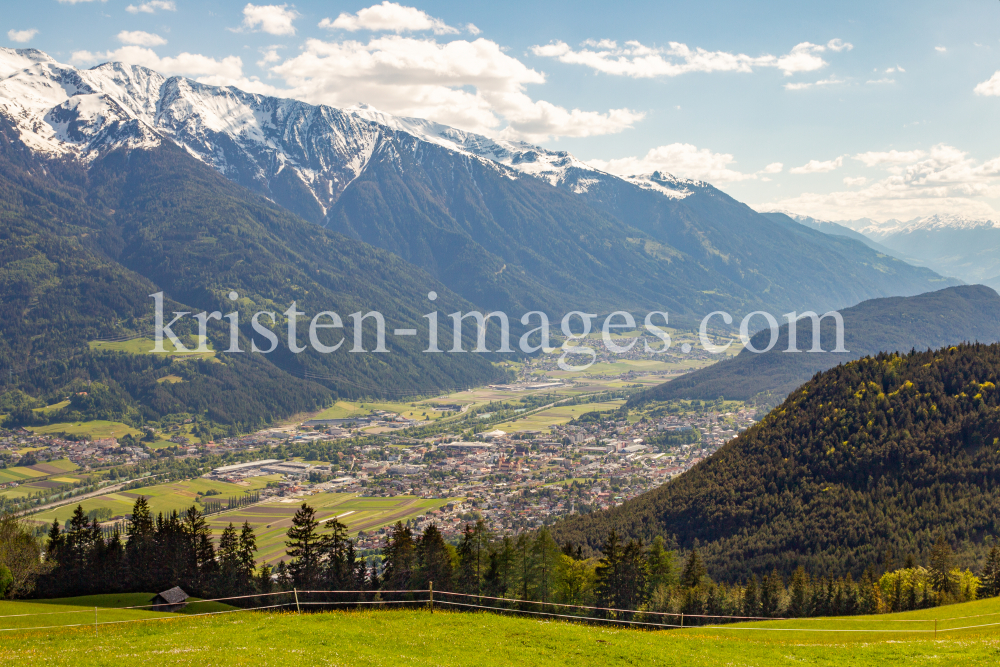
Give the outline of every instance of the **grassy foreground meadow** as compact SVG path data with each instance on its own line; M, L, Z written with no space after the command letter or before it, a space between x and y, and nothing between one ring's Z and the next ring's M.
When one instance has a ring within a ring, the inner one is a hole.
M425 609L368 610L297 615L293 611L232 613L198 617L140 611L100 611L103 620L150 619L155 616L171 617L132 623L52 629L3 631L0 635L0 664L81 665L139 665L151 662L202 665L538 665L757 665L794 664L829 665L878 665L914 663L937 665L994 665L1000 658L1000 631L996 627L962 631L937 637L915 634L761 632L691 628L683 630L646 630L484 613L459 613L436 609L432 615ZM91 618L92 604L133 604L148 593L34 602L0 602L0 615L41 611L84 609ZM977 611L977 602L922 612L946 618ZM28 619L0 617L0 628L24 627ZM229 609L217 603L205 603L206 607L188 611L224 611ZM817 627L835 627L837 622L818 621ZM981 624L995 619L975 619Z

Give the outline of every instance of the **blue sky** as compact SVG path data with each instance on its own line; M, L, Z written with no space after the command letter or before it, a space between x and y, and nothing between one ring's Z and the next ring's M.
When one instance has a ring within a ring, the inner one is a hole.
M912 217L937 213L1000 219L1000 133L995 129L1000 101L1000 29L1000 2L764 3L726 2L558 2L452 3L299 2L275 5L177 0L121 0L64 2L43 0L6 6L0 28L8 47L37 47L63 62L85 68L106 60L125 60L208 82L342 106L364 101L390 113L427 117L465 129L569 151L601 168L624 174L662 169L682 176L707 180L754 207L782 209L829 219Z

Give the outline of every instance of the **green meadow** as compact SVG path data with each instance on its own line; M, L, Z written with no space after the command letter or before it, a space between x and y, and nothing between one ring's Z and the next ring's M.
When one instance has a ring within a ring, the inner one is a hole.
M50 424L37 427L28 427L29 430L38 435L54 435L63 434L77 436L86 436L92 439L113 438L120 438L127 434L139 437L143 436L141 431L123 423L104 420L93 420L82 422L70 422Z
M125 352L133 354L154 354L155 342L149 338L142 337L124 341L89 341L89 347L94 351L112 351ZM179 358L190 357L214 358L215 354L210 341L206 341L207 351L201 352L197 351L198 341L189 336L178 336L185 350L180 350L166 337L163 342L164 353L157 353Z
M97 621L134 621L94 626L94 607L142 604L152 596L148 593L34 602L0 602L0 627L5 641L0 641L0 663L24 665L144 665L152 661L174 664L211 665L473 665L477 666L616 665L752 666L797 665L996 665L1000 633L996 626L934 634L871 632L875 627L893 628L864 618L854 624L867 632L823 632L838 629L839 619L817 619L810 627L820 632L786 632L762 624L747 624L744 630L700 628L660 630L497 614L444 611L439 601L433 614L424 607L296 614L293 604L285 612L241 612L195 617L217 603L192 604L182 613L170 614L145 611L97 609ZM997 606L979 602L928 610L940 618L967 615ZM74 613L12 618L10 614L66 611ZM81 627L18 630L39 625L68 625L83 623ZM902 620L902 614L879 617L883 621ZM977 623L993 622L997 617L979 617Z

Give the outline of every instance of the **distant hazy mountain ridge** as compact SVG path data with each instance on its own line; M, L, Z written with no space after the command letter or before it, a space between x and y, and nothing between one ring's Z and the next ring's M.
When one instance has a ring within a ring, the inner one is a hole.
M687 399L712 400L720 396L733 400L748 400L761 393L770 393L769 400L781 399L817 373L862 357L883 352L907 352L912 349L923 350L967 342L995 343L1000 340L1000 295L988 287L977 285L954 287L910 297L894 297L870 300L843 310L845 347L849 353L836 353L835 320L826 317L821 323L820 336L823 352L808 352L813 346L812 324L808 318L798 321L796 328L796 346L800 353L789 353L788 323L782 324L776 343L771 350L759 354L746 349L734 358L694 372L643 392L629 399L634 406L652 400ZM751 337L752 347L761 350L768 346L771 331L765 329Z

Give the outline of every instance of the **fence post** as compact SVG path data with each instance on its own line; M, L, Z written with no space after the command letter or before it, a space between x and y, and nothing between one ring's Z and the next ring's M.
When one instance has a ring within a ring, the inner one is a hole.
M684 626L684 615L682 612L680 615L680 627L683 628Z
M97 626L98 622L98 607L97 609L96 605L94 609L95 613L94 627L95 633L95 637L97 636L98 632Z
M431 580L429 583L429 605L430 613L433 614L433 583Z
M293 588L295 601L298 615L299 614L301 614L301 611L297 592L297 588Z
M936 640L937 634L937 630L938 620L936 619L934 619L934 636Z

